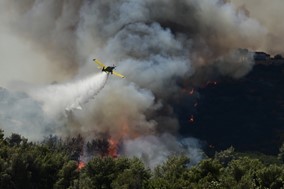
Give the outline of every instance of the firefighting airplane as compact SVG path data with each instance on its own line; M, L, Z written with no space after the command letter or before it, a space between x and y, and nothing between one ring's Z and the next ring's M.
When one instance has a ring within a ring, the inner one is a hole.
M97 65L98 63L98 69L102 69L103 72L110 73L122 78L126 77L121 74L114 71L113 71L115 68L115 66L106 66L98 60L97 59L93 59L93 60Z

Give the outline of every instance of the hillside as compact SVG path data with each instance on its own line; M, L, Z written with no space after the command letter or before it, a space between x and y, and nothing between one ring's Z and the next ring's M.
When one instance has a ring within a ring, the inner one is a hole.
M209 84L205 87L199 89L199 100L196 109L194 122L192 123L185 119L180 121L186 126L181 128L182 132L190 133L194 136L203 140L214 150L227 148L231 145L242 151L260 151L266 153L275 154L284 139L283 115L284 111L284 90L283 86L284 78L284 63L271 64L256 64L251 72L246 76L240 79L236 80L228 78L220 78L216 84Z

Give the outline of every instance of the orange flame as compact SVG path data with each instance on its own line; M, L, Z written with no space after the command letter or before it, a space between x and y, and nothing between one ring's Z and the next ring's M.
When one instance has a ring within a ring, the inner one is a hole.
M85 167L85 163L82 161L81 160L78 164L78 165L77 169L80 170Z
M135 130L134 128L130 127L130 123L131 124L127 118L128 117L122 117L121 119L117 121L117 130L115 130L115 132L110 133L110 137L108 139L108 145L109 143L108 152L108 156L115 158L119 156L119 154L118 150L121 139L126 138L136 138L140 136L140 133L136 131Z
M108 155L114 158L116 158L118 155L117 149L118 147L118 141L114 140L113 138L109 138L108 141L109 142Z

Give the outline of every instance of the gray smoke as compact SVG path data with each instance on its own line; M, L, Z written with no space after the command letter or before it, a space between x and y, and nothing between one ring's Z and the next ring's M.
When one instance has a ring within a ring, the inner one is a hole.
M179 98L180 86L176 82L188 79L197 82L208 79L211 75L223 75L239 78L249 72L253 65L251 53L238 50L240 48L256 49L262 45L262 40L271 31L255 19L249 17L243 9L239 9L227 1L215 0L147 0L143 1L133 0L128 1L122 0L113 1L109 0L24 0L20 2L15 0L2 0L0 4L0 37L0 42L1 68L0 85L13 89L10 84L13 80L18 80L44 86L55 81L60 82L67 82L72 78L81 78L94 72L95 66L91 62L92 58L97 58L108 65L118 65L117 71L125 75L126 79L122 80L118 78L111 77L108 83L93 101L89 101L81 111L72 111L72 119L62 123L61 133L76 134L80 133L87 138L93 136L99 132L107 132L115 139L127 138L132 150L139 145L146 147L149 143L134 142L150 137L154 137L153 143L163 146L163 153L168 154L172 151L188 148L178 146L178 140L172 136L178 134L179 124L170 101ZM50 87L43 95L30 95L38 101L43 102L43 112L66 108L62 103L51 103L47 98L52 98L56 87ZM170 133L168 138L170 142L166 143L160 135L164 133ZM84 90L78 89L75 93L87 97ZM42 124L37 125L43 131L49 130ZM186 151L193 152L200 147L195 146ZM127 150L125 155L134 155L133 151ZM75 101L76 107L82 99ZM60 91L66 91L59 84ZM200 157L191 154L190 157ZM148 154L150 158L155 154ZM37 131L31 134L38 135Z
M194 138L186 138L179 140L173 136L168 134L164 134L160 136L148 135L137 138L133 140L125 140L123 146L124 153L128 154L128 155L133 157L137 157L143 160L150 168L154 168L162 162L166 161L168 157L176 155L185 155L191 158L190 160L190 164L193 165L197 163L203 159L205 154L200 150L201 146L200 142Z
M267 1L263 0L252 0L248 1L244 0L231 0L231 2L235 4L239 9L246 13L246 15L254 18L258 20L266 29L267 33L260 41L261 45L257 47L257 50L265 51L275 55L276 54L283 54L284 41L283 37L284 31L284 27L282 23L282 19L284 15L283 11L284 1L280 0Z
M56 128L61 125L56 122L54 122L45 115L39 103L34 100L24 93L15 92L11 92L3 88L0 88L0 128L4 130L6 135L8 136L12 133L19 133L33 141L40 140L48 133L56 133Z

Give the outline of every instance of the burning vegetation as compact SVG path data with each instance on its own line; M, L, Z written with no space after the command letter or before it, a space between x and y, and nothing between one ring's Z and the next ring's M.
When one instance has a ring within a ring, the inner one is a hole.
M108 140L109 145L108 150L108 155L114 158L116 158L118 155L118 141L115 140L111 138L109 139Z
M78 170L80 170L85 167L86 163L85 165L85 162L81 161L79 161L78 166Z

